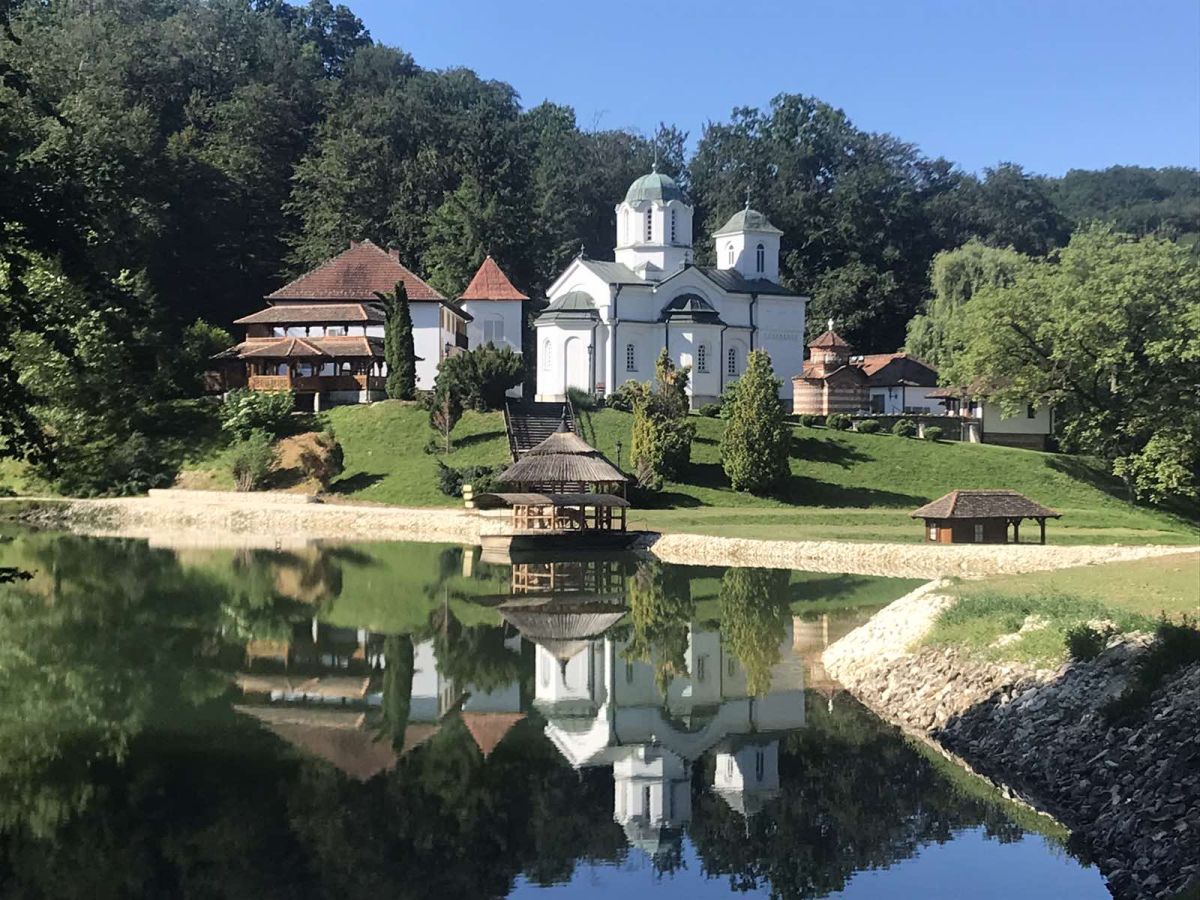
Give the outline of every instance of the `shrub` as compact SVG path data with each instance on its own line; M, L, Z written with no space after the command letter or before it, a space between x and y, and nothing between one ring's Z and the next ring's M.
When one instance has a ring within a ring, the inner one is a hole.
M232 446L230 453L231 470L237 491L251 491L264 487L277 464L277 453L272 435L259 428Z
M892 433L897 436L909 438L916 435L918 430L916 423L912 419L902 418L897 421L892 427Z
M665 480L675 479L689 462L691 445L696 427L685 419L688 411L687 388L690 370L676 368L664 348L656 361L656 378L653 389L646 387L644 395L635 405L631 441L631 459L641 487L659 491Z
M151 439L138 430L123 436L118 435L92 434L89 441L59 445L54 458L55 469L51 470L41 465L35 466L35 471L53 484L58 492L70 496L113 496L142 494L151 488L161 487L171 482L176 470L162 441Z
M439 490L445 495L453 497L461 497L464 483L472 485L475 494L491 492L496 488L495 477L498 471L493 467L481 465L454 468L447 466L439 460L437 464L437 482Z
M261 430L274 437L282 436L290 427L295 403L294 393L290 391L267 392L236 389L228 393L219 411L222 428L238 439L245 440L256 430Z
M867 434L871 434L879 432L882 426L878 420L872 419L865 419L858 421L855 425L855 430L861 433Z
M813 414L802 414L799 418L800 424L804 427L816 427L824 424L824 416Z
M748 355L746 369L739 380L739 384L721 442L721 453L723 469L735 490L765 493L778 489L785 483L790 471L789 460L791 433L778 398L780 382L774 375L769 356L765 351L755 350Z
M447 357L439 364L437 384L451 388L460 398L463 406L481 411L503 408L508 390L521 382L524 375L524 357L506 345L498 348L490 343L472 350Z
M926 441L936 442L942 438L944 432L942 428L938 426L928 426L924 429L923 436Z
M606 405L610 408L625 412L633 412L636 404L648 394L649 390L646 384L635 381L626 381L606 400Z
M596 397L592 394L579 388L572 387L567 390L568 399L573 409L578 412L590 412L598 409L599 403Z
M1085 661L1093 659L1101 653L1105 648L1108 638L1112 633L1110 629L1098 629L1087 624L1081 624L1069 628L1065 634L1065 643L1069 656L1075 660Z
M1200 662L1200 631L1195 620L1185 616L1179 625L1162 618L1155 629L1155 641L1137 658L1132 682L1125 692L1108 703L1103 710L1105 715L1112 723L1127 719L1145 711L1154 692L1172 673L1182 667Z
M327 489L330 482L344 471L344 451L331 429L316 436L312 444L303 448L299 456L299 466L306 477L316 481L323 490Z
M851 428L852 424L852 420L848 414L835 413L828 415L825 419L825 423L826 427L836 430L847 430Z
M699 415L711 418L717 418L721 416L722 410L722 404L718 403L709 403L701 406L697 411Z

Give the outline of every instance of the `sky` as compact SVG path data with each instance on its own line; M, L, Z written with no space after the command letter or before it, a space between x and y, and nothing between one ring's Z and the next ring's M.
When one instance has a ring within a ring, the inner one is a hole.
M1200 0L689 0L578 2L574 0L341 0L360 16L377 41L403 48L427 69L463 66L515 86L526 109L546 100L574 107L581 128L627 127L649 134L661 120L689 132L693 149L706 123L726 121L735 106L766 107L779 92L810 94L842 109L859 128L892 133L932 156L945 156L971 172L1008 160L1045 175L1118 164L1200 166Z

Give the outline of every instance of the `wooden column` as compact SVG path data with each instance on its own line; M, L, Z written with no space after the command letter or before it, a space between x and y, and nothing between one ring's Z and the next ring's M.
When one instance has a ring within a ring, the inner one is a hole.
M1013 543L1020 543L1019 537L1019 533L1020 519L1016 519L1012 521L1013 527Z
M1044 545L1046 542L1046 521L1045 517L1041 517L1037 520L1040 528L1040 543Z

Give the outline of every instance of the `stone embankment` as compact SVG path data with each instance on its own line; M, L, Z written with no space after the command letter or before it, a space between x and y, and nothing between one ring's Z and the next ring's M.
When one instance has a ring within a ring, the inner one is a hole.
M864 626L831 646L823 657L827 670L866 704L912 733L925 737L1000 786L1006 793L1058 818L1080 838L1118 898L1168 898L1200 879L1200 664L1178 669L1128 721L1111 722L1102 708L1124 690L1148 639L1136 636L1117 639L1094 661L1069 663L1052 670L975 660L954 649L912 648L940 610L952 602L931 584L892 604Z

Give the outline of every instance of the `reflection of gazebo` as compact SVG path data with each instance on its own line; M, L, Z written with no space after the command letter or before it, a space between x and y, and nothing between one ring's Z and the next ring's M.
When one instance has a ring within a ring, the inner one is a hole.
M479 496L475 504L481 509L507 506L513 509L513 527L518 532L550 532L625 531L628 502L624 496L628 478L598 451L566 428L565 422L558 431L528 451L496 478L508 491Z

